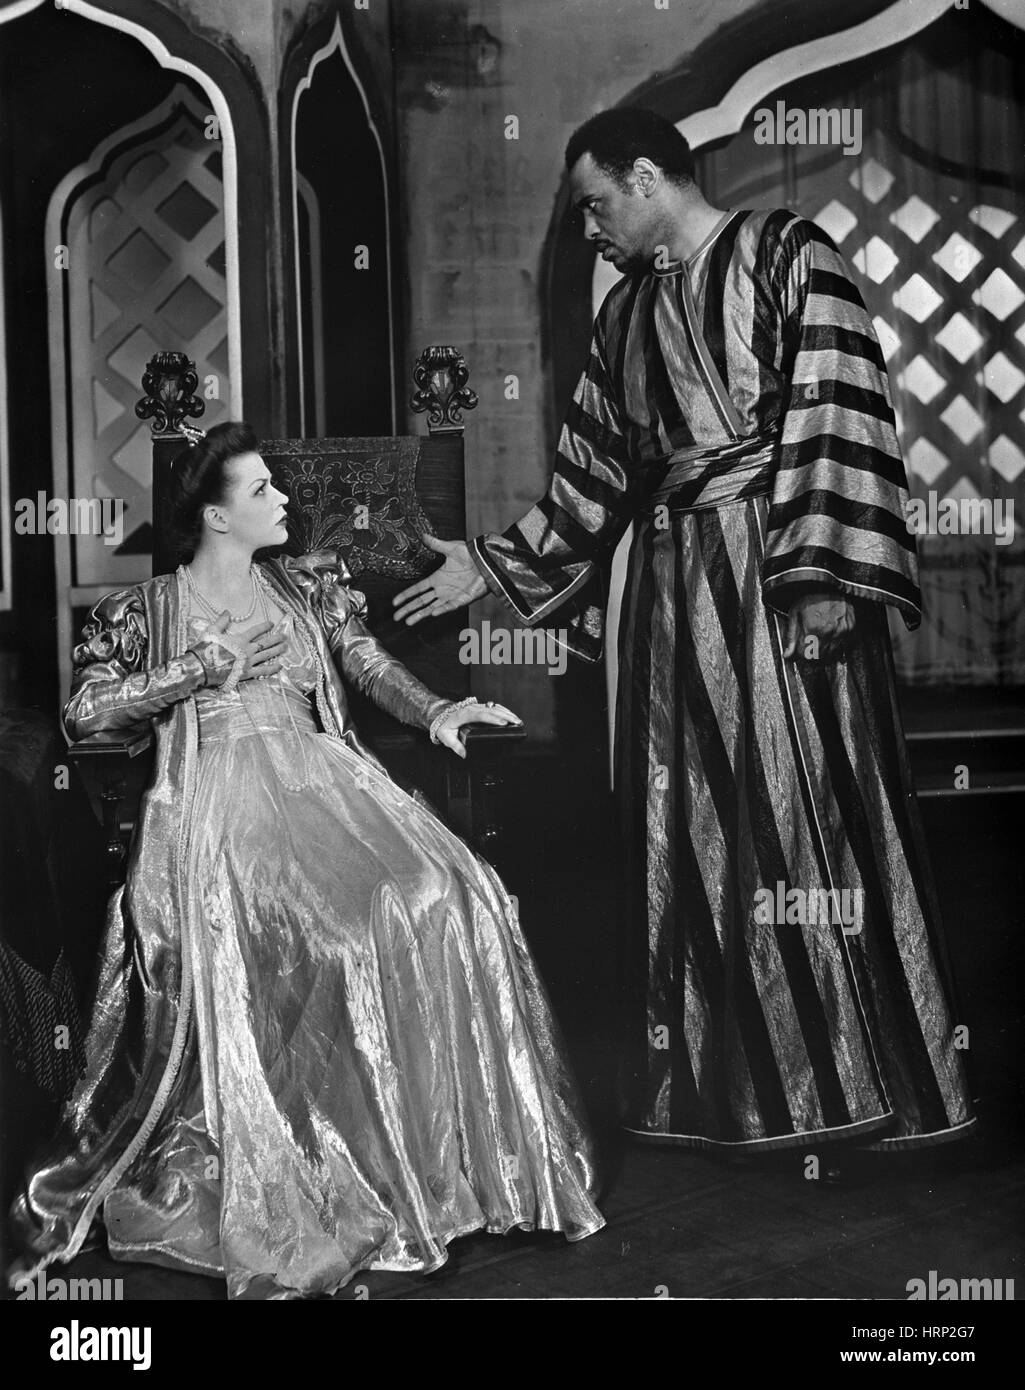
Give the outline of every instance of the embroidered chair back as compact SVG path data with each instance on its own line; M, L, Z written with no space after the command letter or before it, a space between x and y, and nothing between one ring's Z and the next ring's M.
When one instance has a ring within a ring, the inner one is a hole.
M289 496L289 554L298 555L324 549L340 550L352 576L352 586L367 595L368 625L382 643L430 687L452 698L462 698L469 690L469 668L458 661L459 632L466 622L465 612L451 614L440 620L411 627L394 622L392 600L396 593L438 567L438 556L422 542L425 532L447 538L465 536L463 434L454 432L434 437L271 439L261 441L260 450L278 489Z
M466 384L469 373L461 354L452 347L425 348L414 369L413 411L428 415L428 435L408 436L261 440L260 449L278 488L289 496L289 553L297 555L327 548L339 549L351 573L353 587L367 595L369 627L386 648L437 693L457 700L470 692L470 667L459 662L459 632L467 623L466 609L410 627L393 620L391 599L396 593L438 567L438 557L422 541L425 532L448 540L466 535L462 410L476 408L477 396ZM148 365L137 415L153 419L154 574L169 571L174 565L163 522L171 461L183 444L182 423L202 413L194 364L181 353L160 353ZM398 738L400 727L375 708L355 700L357 722L372 741Z
M411 627L394 623L391 597L438 566L438 558L421 540L426 532L448 539L466 536L462 410L476 408L477 396L467 386L468 371L462 356L453 347L428 347L414 369L413 411L428 414L428 436L369 438L266 439L259 446L277 484L289 497L290 538L286 550L296 555L333 547L341 552L355 587L367 596L369 626L387 649L437 693L456 699L469 694L471 667L459 661L459 632L468 622L467 609ZM524 729L476 725L467 734L468 759L438 758L425 741L349 691L356 725L400 781L416 793L425 790L453 828L500 867L502 838L498 760L524 736ZM195 364L181 353L159 353L148 363L136 415L153 420L153 574L167 573L176 566L165 521L171 465L186 440L181 426L203 414ZM125 735L94 735L68 750L90 786L104 825L110 884L123 879L128 830L134 822L153 740L149 730Z

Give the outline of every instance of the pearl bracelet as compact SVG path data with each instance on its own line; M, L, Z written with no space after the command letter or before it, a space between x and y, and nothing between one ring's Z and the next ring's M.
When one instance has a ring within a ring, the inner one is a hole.
M429 728L430 741L434 744L440 743L437 735L442 725L451 715L454 710L479 703L475 697L468 697L450 705L448 709L435 717Z
M246 663L246 658L242 653L236 656L229 674L221 685L219 690L230 692L234 690L238 685Z
M209 686L209 670L206 662L197 647L220 647L226 649L234 655L233 667L219 688L231 692L238 684L245 666L246 658L241 641L233 634L211 632L212 624L208 623L201 642L191 649L199 657L205 673L205 685Z

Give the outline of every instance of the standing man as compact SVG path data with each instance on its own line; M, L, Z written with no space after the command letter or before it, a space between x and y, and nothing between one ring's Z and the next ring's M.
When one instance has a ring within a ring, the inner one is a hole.
M417 623L494 591L524 624L547 623L557 611L575 652L594 661L601 655L603 610L580 592L633 521L635 529L622 605L614 756L635 908L628 1067L635 1089L628 1125L644 1136L733 1153L852 1139L898 1148L959 1137L973 1123L932 888L897 705L885 606L893 605L911 627L920 620L915 547L904 518L907 492L882 353L845 261L817 226L788 211L727 211L710 206L694 183L691 150L674 126L651 112L626 108L599 113L573 134L566 151L573 205L583 216L585 235L623 275L598 311L589 357L562 432L548 493L505 533L434 544L445 564L398 597L398 616Z

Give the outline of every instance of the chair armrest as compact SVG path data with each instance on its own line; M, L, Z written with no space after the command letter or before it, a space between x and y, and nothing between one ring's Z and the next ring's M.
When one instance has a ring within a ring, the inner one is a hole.
M99 732L80 740L68 743L68 752L71 757L86 759L119 755L135 758L153 744L153 734L150 727L132 732Z
M461 726L467 758L448 757L445 764L448 816L456 831L494 864L501 870L501 854L503 842L502 769L515 746L522 744L526 737L524 726L502 726L482 723Z
M112 888L123 881L127 847L121 828L121 808L127 807L133 820L148 772L148 760L140 757L154 746L155 738L149 726L132 730L98 732L79 741L67 741L67 757L77 765L90 802L102 825L105 837L108 887Z
M483 723L474 723L463 726L464 742L468 756L485 756L502 751L508 746L526 740L526 729L522 726L502 726Z
M475 723L462 726L468 754L475 753L486 756L491 753L499 751L503 746L519 742L526 738L526 730L521 726L500 726L483 723ZM389 732L373 739L373 748L380 754L403 752L420 745L423 738L422 732L403 730L395 733Z

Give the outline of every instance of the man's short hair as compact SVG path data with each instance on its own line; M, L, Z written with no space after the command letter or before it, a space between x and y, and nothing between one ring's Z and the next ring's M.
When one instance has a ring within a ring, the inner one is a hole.
M687 140L670 121L648 109L636 107L620 107L598 113L583 124L573 133L566 147L565 158L567 169L571 169L583 155L590 154L596 165L622 188L626 188L635 159L644 157L655 163L672 182L683 185L694 182L694 158Z

